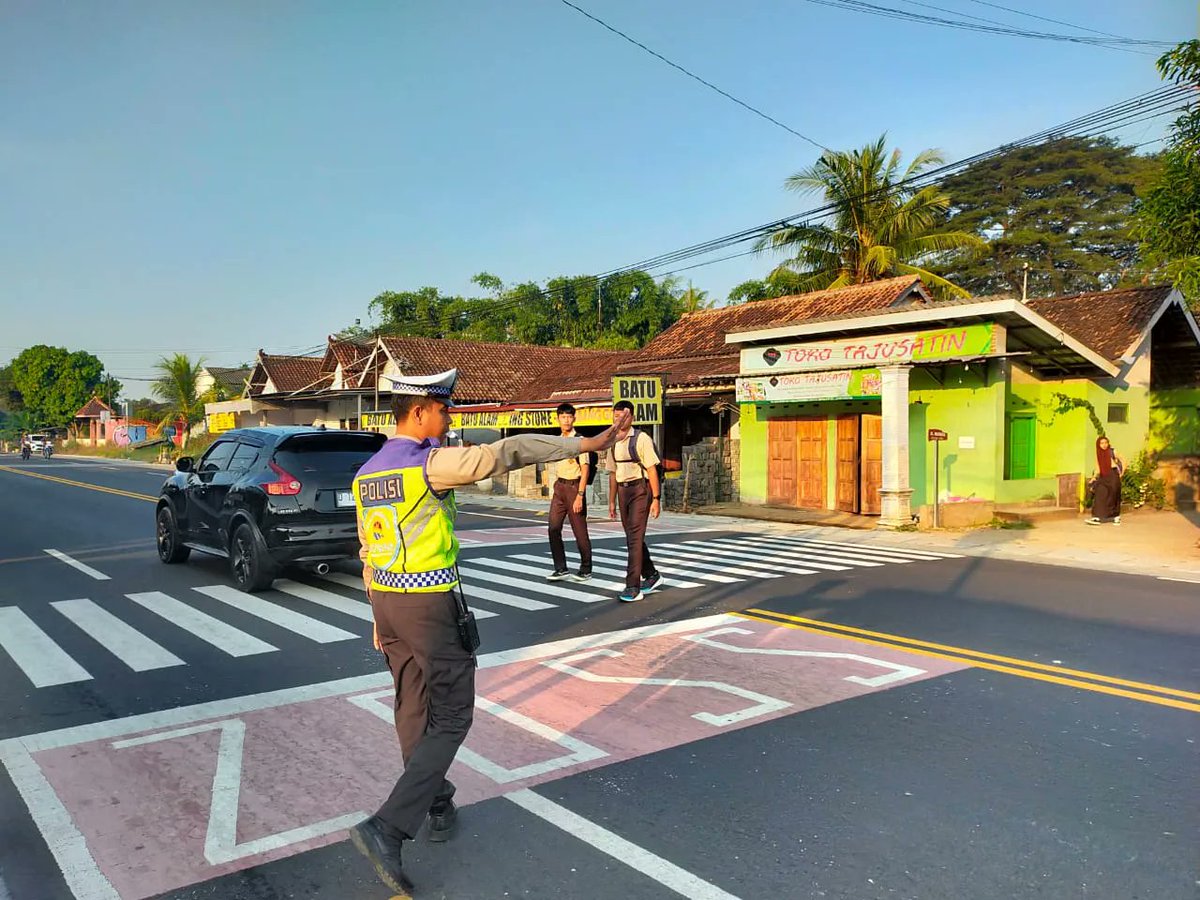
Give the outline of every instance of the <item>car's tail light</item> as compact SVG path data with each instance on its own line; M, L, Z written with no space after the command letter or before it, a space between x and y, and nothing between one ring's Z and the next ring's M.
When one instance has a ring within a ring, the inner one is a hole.
M264 485L267 494L275 496L291 496L299 494L302 488L301 482L296 478L274 462L269 462L268 465L278 478L274 481L268 482Z

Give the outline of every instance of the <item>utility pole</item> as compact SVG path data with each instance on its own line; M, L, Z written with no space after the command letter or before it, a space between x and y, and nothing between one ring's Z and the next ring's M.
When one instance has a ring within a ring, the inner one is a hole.
M1027 302L1027 292L1028 274L1029 266L1028 262L1024 262L1022 266L1023 272L1022 303Z

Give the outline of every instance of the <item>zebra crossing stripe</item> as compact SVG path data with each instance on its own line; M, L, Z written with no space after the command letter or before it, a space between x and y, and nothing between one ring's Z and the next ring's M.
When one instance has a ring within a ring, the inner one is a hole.
M923 557L915 557L910 555L888 552L880 552L865 546L857 545L843 545L838 549L825 545L810 545L803 543L789 541L785 542L755 538L744 542L769 547L777 551L787 550L801 552L806 555L815 554L819 557L843 560L868 560L883 564L894 563L898 564L923 561Z
M365 593L365 584L362 576L355 576L340 572L330 572L324 575L316 576L321 579L338 585L355 589L361 592Z
M792 538L788 536L781 536L774 539L792 543L800 543L835 548L839 547L844 548L852 546L856 549L860 548L886 554L906 555L913 558L938 559L958 559L963 557L959 554L955 554L921 549L912 549L896 547L887 547L880 545L863 543L851 545L843 543L799 536Z
M102 645L135 672L140 672L181 665L186 665L184 661L122 620L88 598L51 602L52 606Z
M319 643L328 643L357 638L355 634L325 623L254 595L248 594L226 584L192 588L197 592Z
M0 645L29 679L35 687L46 687L89 680L93 677L64 651L21 610L15 607L0 608Z
M518 557L513 556L500 559L476 558L473 562L495 568L532 575L544 579L549 572L545 565L543 560L535 560L543 563L542 567L537 568L512 561ZM593 579L587 585L600 589L619 592L624 590L624 584Z
M277 579L274 584L274 589L290 595L363 620L374 622L374 617L369 603L350 599L321 588L285 579Z
M673 563L673 571L689 578L697 578L716 583L728 584L737 583L745 579L744 578L710 572L702 571L695 567L701 565L698 561L693 568L684 568L677 563ZM615 561L625 562L628 554L597 547L593 551L594 556L608 557ZM755 573L746 573L750 577L760 577ZM658 548L653 548L651 553L659 553ZM694 564L684 562L685 566Z
M787 554L789 558L798 559L809 565L836 571L858 566L873 567L883 566L889 563L906 563L912 561L907 559L878 558L870 554L857 554L851 551L835 551L822 548L815 548L778 545L753 539L726 539L712 542L720 547L734 549L751 547L755 553L768 552L778 554Z
M705 542L701 545L704 552L716 555L731 556L746 562L747 555L752 555L753 559L785 565L794 565L798 563L818 570L837 571L846 571L855 566L878 567L884 564L868 561L852 561L848 560L822 561L817 557L808 554L790 553L781 548L772 548L742 544L731 547L718 545L713 542Z
M463 583L463 592L469 602L477 598L519 609L531 611L554 608L556 604L504 593L486 588ZM496 615L492 612L474 608L478 617L488 617Z
M276 647L190 606L162 592L152 591L126 594L129 599L162 618L231 656L238 657L276 651Z
M669 577L664 575L659 589L674 588L691 589L703 587L700 583L687 581L673 576ZM624 579L625 575L625 569L593 564L593 572ZM569 559L576 562L580 560L579 553L569 550L565 552ZM519 558L536 559L536 557L517 557ZM621 586L622 591L624 587L623 580Z
M681 544L662 544L651 547L652 557L661 557L669 561L680 561L684 565L696 567L711 567L720 572L752 578L781 578L785 573L772 568L760 566L750 561L743 561L741 556L737 556L736 560L716 558L715 554L704 552L696 548L691 548Z
M694 543L661 545L666 552L683 553L708 559L721 566L737 566L743 571L756 572L760 578L764 572L779 576L785 574L798 574L803 575L816 574L816 570L798 567L795 559L769 556L759 553L751 555L744 551L740 552L729 549L716 548L709 543ZM658 548L651 548L653 553Z
M110 580L110 576L99 571L79 561L56 549L45 549L43 552L52 557L83 573L96 580Z
M569 599L587 603L599 602L607 598L563 586L525 581L486 570L460 565L460 573L464 573L485 583L490 582L528 590L537 593L563 599Z

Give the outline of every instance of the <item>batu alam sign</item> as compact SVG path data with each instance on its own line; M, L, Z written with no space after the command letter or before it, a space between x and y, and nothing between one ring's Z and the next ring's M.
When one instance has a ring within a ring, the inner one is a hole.
M826 341L742 348L740 358L740 373L744 375L857 368L894 364L935 362L992 355L1002 351L1004 329L994 323L975 323L950 328Z

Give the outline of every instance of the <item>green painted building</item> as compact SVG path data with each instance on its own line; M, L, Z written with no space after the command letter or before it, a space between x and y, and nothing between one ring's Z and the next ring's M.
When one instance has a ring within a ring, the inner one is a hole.
M1095 466L1095 440L1101 428L1127 462L1148 449L1168 458L1200 457L1200 329L1175 290L1157 287L1038 299L989 298L934 302L918 279L906 278L754 304L752 322L738 322L737 307L709 325L723 330L728 348L739 350L740 474L741 502L837 510L879 516L881 525L905 525L936 496L947 505L974 500L1005 505L1043 501L1074 508Z

